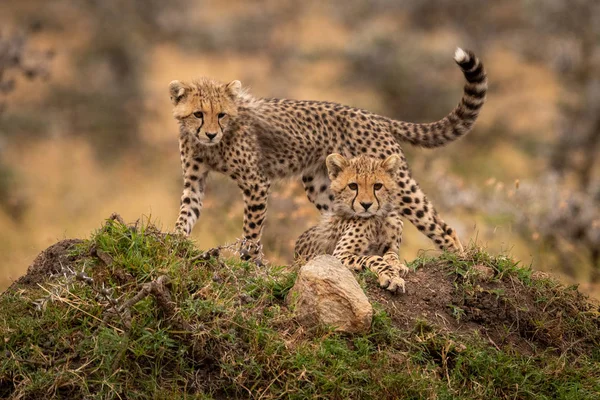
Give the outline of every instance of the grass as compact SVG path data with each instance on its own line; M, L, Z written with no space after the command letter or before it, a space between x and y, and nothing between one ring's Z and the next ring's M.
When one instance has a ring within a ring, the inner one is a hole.
M476 333L450 332L426 320L418 320L410 330L400 329L381 304L374 303L375 315L370 333L353 335L336 333L326 327L309 330L297 324L284 299L295 281L296 272L284 267L260 267L235 259L204 259L191 241L163 234L147 222L133 228L110 219L91 238L72 250L75 263L42 285L10 289L0 299L3 356L0 362L0 397L29 399L50 398L126 398L130 399L163 398L216 399L225 398L356 399L360 398L511 399L595 399L600 391L600 353L574 346L559 353L549 346L525 355L512 347L493 347L488 339ZM532 278L532 271L504 257L492 257L480 251L462 259L448 253L436 258L423 257L411 263L413 269L442 265L455 283L457 298L471 301L478 296L493 296L501 300L512 294L491 288L489 294L475 288L506 280L526 289L550 316L547 320L540 317L541 329L557 320L556 310L563 312L561 326L573 330L572 337L586 343L600 338L598 320L591 310L569 312L582 302L576 289L563 289L550 280ZM168 277L167 289L175 307L171 311L160 306L157 296L148 295L121 314L113 311L161 276ZM483 283L473 271L473 264L493 269L493 274ZM457 318L468 318L468 309L457 302L454 306ZM359 277L363 285L372 285L374 278L367 273Z

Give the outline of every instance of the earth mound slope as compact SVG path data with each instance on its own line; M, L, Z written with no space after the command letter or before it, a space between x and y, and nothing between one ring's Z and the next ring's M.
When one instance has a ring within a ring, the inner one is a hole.
M392 295L379 288L375 276L368 272L355 275L375 309L371 331L365 334L338 334L328 327L306 330L296 320L284 301L297 276L294 267L262 266L200 251L190 240L162 233L150 223L125 224L114 214L90 239L61 241L41 253L23 276L0 297L0 326L2 357L0 368L0 397L26 399L53 398L73 399L92 398L185 398L196 399L259 398L386 399L405 398L518 399L549 398L598 399L600 391L600 308L572 287L565 288L547 276L534 272L507 257L491 255L472 247L463 258L446 253L436 257L423 256L410 263L406 295Z

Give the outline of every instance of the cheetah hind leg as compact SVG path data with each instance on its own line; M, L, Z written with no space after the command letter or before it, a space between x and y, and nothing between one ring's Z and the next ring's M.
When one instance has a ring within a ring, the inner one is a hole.
M454 243L454 247L456 252L460 255L464 255L465 251L461 242L457 234L456 230L453 229L450 235L450 236Z
M414 179L409 176L405 176L400 182L401 187L411 188L398 192L402 199L401 213L420 231L433 241L440 250L448 251L456 253L460 255L464 253L463 247L455 230L453 229L444 222L427 198Z

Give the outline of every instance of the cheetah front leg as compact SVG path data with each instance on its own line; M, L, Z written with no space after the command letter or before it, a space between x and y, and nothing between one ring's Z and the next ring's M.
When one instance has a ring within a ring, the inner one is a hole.
M267 203L270 186L269 180L265 178L257 178L255 179L248 179L244 182L240 183L239 185L243 193L244 201L244 216L243 227L244 239L240 251L241 256L243 260L253 259L260 260L261 245L260 242L264 222L267 210Z
M200 216L203 204L205 189L206 179L208 175L208 170L201 165L197 164L184 163L184 188L181 198L179 215L175 225L174 232L188 236L191 232L193 227Z
M448 226L441 218L418 185L414 179L407 175L404 178L401 174L400 186L400 192L397 197L401 200L400 212L420 231L432 240L439 249L455 252L462 254L464 251L461 243L455 230Z
M388 214L385 220L382 235L383 241L380 245L380 251L384 253L383 258L388 264L396 266L400 272L401 276L404 276L409 270L404 263L401 262L399 256L399 249L402 241L403 229L403 222L399 211L394 210Z
M397 260L398 256L391 251L386 253L383 257L378 255L362 255L369 250L369 240L364 234L361 238L356 232L356 229L349 228L340 239L333 253L345 266L356 271L367 268L374 272L378 277L378 281L380 286L393 293L405 293L405 282L402 276L405 272Z

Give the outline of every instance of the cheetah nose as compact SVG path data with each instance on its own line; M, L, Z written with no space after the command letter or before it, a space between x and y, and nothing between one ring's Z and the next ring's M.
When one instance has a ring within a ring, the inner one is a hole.
M363 207L365 211L368 210L373 203L372 202L366 203L368 202L360 202L361 206Z
M208 133L207 131L206 135L209 139L210 140L211 140L218 135L216 134L218 133Z

